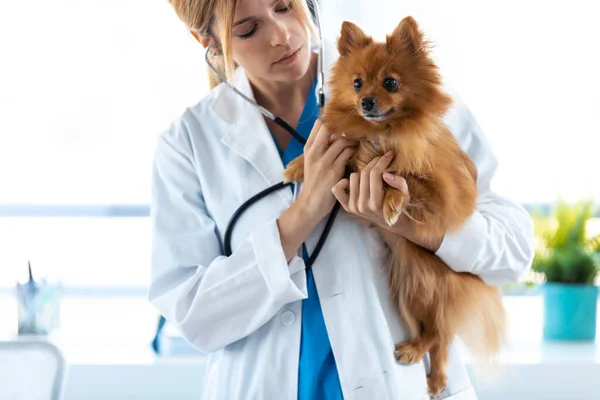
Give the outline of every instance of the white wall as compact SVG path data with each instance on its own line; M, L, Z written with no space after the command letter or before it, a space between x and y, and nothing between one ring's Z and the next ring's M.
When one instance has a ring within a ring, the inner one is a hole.
M373 1L351 0L322 0L326 35L337 38L342 19L354 21L375 38L382 39L407 15L415 17L428 37L436 43L435 56L445 78L467 102L486 133L500 161L495 187L500 192L522 202L553 202L560 191L569 200L589 193L600 200L600 184L596 184L596 163L600 133L600 59L600 25L598 21L600 2L592 0L574 0L569 2L552 0L379 0Z

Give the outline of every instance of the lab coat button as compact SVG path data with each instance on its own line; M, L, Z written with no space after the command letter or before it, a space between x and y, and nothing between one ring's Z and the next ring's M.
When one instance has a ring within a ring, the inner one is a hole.
M282 315L282 321L283 325L287 326L291 326L295 321L295 315L293 312L289 311L285 311Z

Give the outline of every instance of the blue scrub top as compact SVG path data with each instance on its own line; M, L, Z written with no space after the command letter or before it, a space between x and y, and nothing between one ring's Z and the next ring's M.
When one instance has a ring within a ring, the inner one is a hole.
M338 373L321 308L312 270L310 268L307 272L307 280L308 298L302 301L302 315L301 340L298 381L298 400L334 400L343 399ZM319 115L319 110L315 94L317 79L314 80L296 130L303 138L308 138L315 122ZM284 166L302 154L304 145L292 138L284 152L275 141ZM304 243L302 247L304 260L308 262L308 255Z

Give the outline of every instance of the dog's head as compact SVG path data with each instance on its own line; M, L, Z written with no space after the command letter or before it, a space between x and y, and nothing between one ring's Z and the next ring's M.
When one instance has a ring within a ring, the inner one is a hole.
M332 77L329 83L331 88L331 98L328 107L328 118L336 125L360 125L366 129L386 129L408 118L416 118L444 115L450 104L450 98L441 92L442 82L437 67L431 58L429 42L425 39L416 22L412 17L405 17L391 34L387 36L385 42L376 42L356 25L347 21L343 23L337 45L340 57L332 69Z

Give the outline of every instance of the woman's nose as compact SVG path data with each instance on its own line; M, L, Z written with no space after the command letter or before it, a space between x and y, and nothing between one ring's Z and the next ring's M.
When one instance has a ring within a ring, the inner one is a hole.
M284 23L280 22L274 22L273 28L274 30L271 40L272 46L283 45L288 44L290 37L290 32L288 28Z

